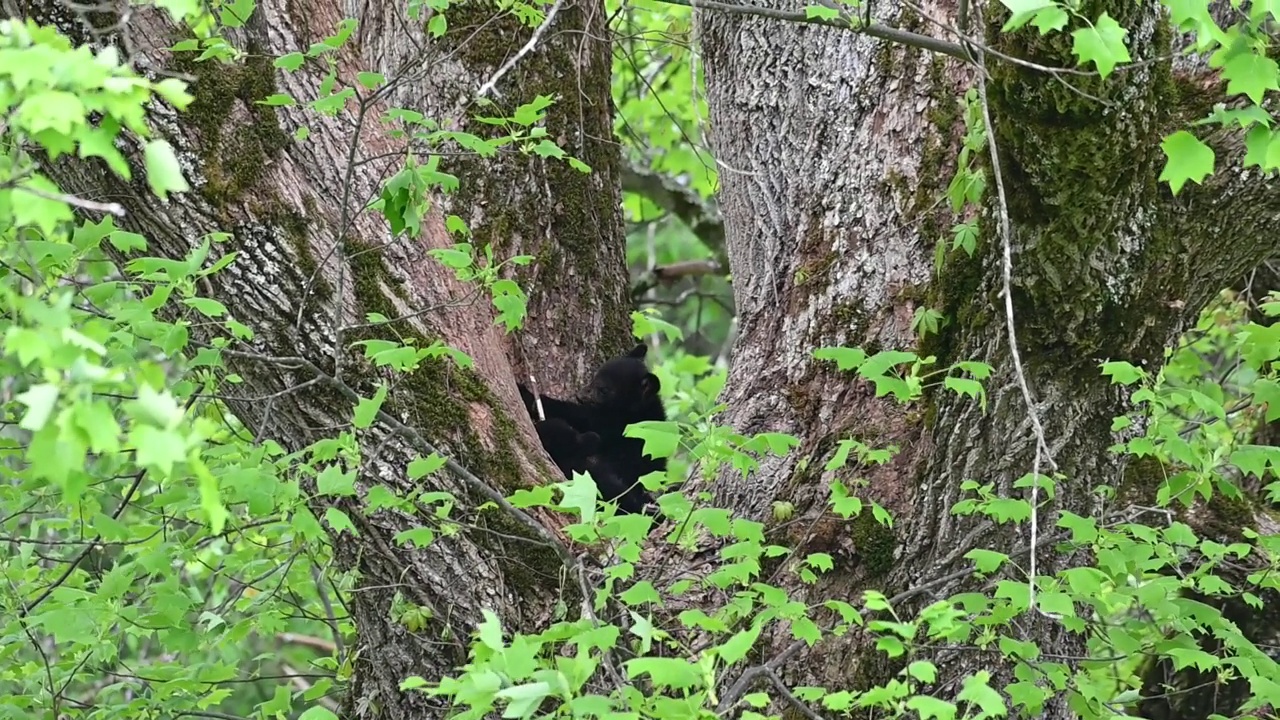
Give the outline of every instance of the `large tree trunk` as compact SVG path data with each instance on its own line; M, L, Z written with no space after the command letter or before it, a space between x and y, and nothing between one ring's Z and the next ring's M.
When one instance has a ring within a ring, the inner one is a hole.
M718 501L761 520L775 499L791 501L800 517L784 540L801 543L801 551L845 551L812 597L857 597L862 587L884 588L907 610L975 585L964 553L975 546L1001 548L1026 568L1027 529L992 531L981 517L952 515L964 479L994 484L997 495L1026 497L1012 484L1035 466L1036 434L1012 360L1002 288L1002 238L991 172L975 257L951 251L939 277L932 273L934 247L955 221L940 203L964 127L955 101L977 76L958 61L843 31L699 9L714 146L724 168L720 198L741 328L725 393L726 421L742 432L769 430L803 438L798 453L762 461L762 471L746 480L727 472L713 483ZM1041 525L1050 527L1056 510L1096 515L1091 487L1123 478L1121 457L1110 452L1112 418L1127 411L1126 394L1099 373L1098 363L1111 358L1157 368L1163 347L1215 292L1272 253L1280 190L1239 169L1241 148L1215 137L1219 172L1202 187L1189 187L1176 199L1159 183L1161 138L1205 111L1203 93L1179 92L1205 81L1171 74L1170 33L1157 3L1098 2L1085 12L1094 18L1105 9L1130 31L1127 44L1135 62L1153 61L1148 71L1073 81L1081 95L1050 75L992 60L988 92L1012 230L1012 296L1021 360L1050 457L1039 467L1065 474L1054 502L1040 507ZM873 397L870 387L811 357L811 349L832 344L937 354L939 368L964 359L992 364L987 412L953 393L929 392L925 412ZM871 480L865 494L896 514L892 531L864 517L846 524L821 519L831 474L820 470L843 438L902 450L890 464L837 471ZM851 635L823 642L819 656L787 668L788 683L860 688L886 680L884 657ZM1005 53L1055 67L1074 66L1068 42L1041 40L1034 29L1003 36L1004 9L990 2L986 43ZM1020 627L1042 652L1079 657L1083 639L1033 612ZM951 688L965 673L992 666L988 655L953 653L935 688ZM943 311L950 323L921 345L909 325L922 304ZM920 15L876 4L879 22L921 32L928 29ZM926 4L928 16L956 25L955 4ZM1041 548L1038 576L1050 574L1068 561ZM1066 716L1065 694L1044 708L1050 718ZM997 672L996 688L1012 679Z
M120 182L93 162L57 162L48 170L66 192L111 199L129 210L120 226L149 238L148 254L181 259L209 232L229 231L239 259L200 291L217 299L257 333L254 340L227 353L228 365L245 380L231 409L257 434L294 451L350 425L356 396L370 397L390 377L372 368L352 342L369 338L416 339L420 348L439 338L475 360L471 370L434 358L392 383L379 420L356 434L360 445L359 476L354 497L320 497L311 508L320 517L330 505L346 512L357 532L334 531L339 566L359 572L350 607L361 641L349 706L368 718L439 717L427 696L397 689L406 676L443 677L465 660L469 633L485 607L499 613L507 627L538 628L562 600L560 572L568 556L551 523L508 509L478 512L478 504L552 476L516 393L513 366L533 370L545 391L562 391L583 381L592 362L622 347L630 334L615 146L611 147L610 55L607 43L582 40L605 36L604 7L594 0L565 0L549 33L496 84L505 115L542 94L558 98L548 134L570 154L593 166L589 175L558 161L512 152L490 160L452 163L463 187L450 209L468 220L479 245L493 241L497 260L519 253L538 254L549 292L533 295L523 358L494 323L493 306L426 253L453 244L437 208L424 220L422 236L390 238L383 217L361 210L378 195L384 176L398 170L406 148L383 131L379 118L392 105L419 110L442 126L484 133L466 119L470 98L525 42L532 32L482 2L451 9L448 39L436 42L401 16L403 4L383 4L384 15L360 16L360 31L337 53L339 77L353 85L357 71L383 72L393 89L363 112L352 102L334 118L302 109L315 95L326 68L314 62L292 74L272 69L271 58L305 48L333 33L347 6L331 0L260 2L249 24L229 38L253 55L230 66L165 51L175 32L163 13L147 7L128 24L137 63L193 74L196 101L184 117L156 114L153 119L181 157L194 191L157 204L141 182ZM462 532L440 535L425 549L397 543L396 534L431 520L388 511L365 516L360 498L376 482L403 496L417 489L405 467L434 448L459 464L420 481L459 498ZM51 22L78 41L89 41L82 23L56 0L41 0L9 12ZM392 619L391 602L396 594L433 612L430 626L412 633ZM274 93L289 93L299 105L275 108L254 103ZM366 326L370 311L398 320L388 325ZM290 138L303 125L311 131L305 142ZM209 339L194 325L193 341Z

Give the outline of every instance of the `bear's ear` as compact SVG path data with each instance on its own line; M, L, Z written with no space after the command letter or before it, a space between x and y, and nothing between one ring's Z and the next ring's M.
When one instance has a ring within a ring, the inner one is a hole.
M639 386L641 398L647 399L653 397L657 397L660 390L660 380L654 373L647 373L641 380Z
M648 346L642 343L641 343L631 349L626 356L631 358L642 359L646 357Z
M580 435L578 439L579 448L584 455L591 455L596 453L600 444L600 436L594 432L588 432Z

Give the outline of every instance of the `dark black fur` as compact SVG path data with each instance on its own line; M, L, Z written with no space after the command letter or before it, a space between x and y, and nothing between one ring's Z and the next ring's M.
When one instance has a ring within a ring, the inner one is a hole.
M643 363L648 347L640 343L624 356L609 360L597 370L589 385L573 400L562 400L543 395L541 399L547 422L557 421L582 434L598 436L598 459L610 480L596 482L605 501L619 500L619 509L629 512L640 512L640 508L653 499L638 481L641 476L666 469L666 458L653 458L643 453L643 439L623 437L626 425L647 420L665 421L666 417L659 395L660 381ZM518 384L522 398L531 417L539 425L534 396L523 384ZM558 466L567 456L563 441L554 441L555 445L562 454L560 459L543 438L543 444ZM558 427L547 431L563 437L563 428Z
M602 498L616 502L623 513L643 513L646 505L652 501L643 487L639 485L632 487L620 479L611 466L599 453L600 437L596 432L580 433L563 420L555 418L535 423L541 443L566 479L572 479L573 471L589 474L595 482Z

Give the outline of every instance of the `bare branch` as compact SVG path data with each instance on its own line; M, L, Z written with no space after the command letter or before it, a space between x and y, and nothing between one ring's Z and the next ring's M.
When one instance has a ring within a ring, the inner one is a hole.
M544 20L530 37L526 44L494 73L492 77L477 90L476 97L482 97L491 92L498 94L495 88L497 82L508 72L526 55L533 50L543 34L553 21L563 4L563 0L556 0L546 15Z
M726 263L724 227L717 207L704 201L694 190L680 185L672 179L660 173L629 163L621 167L622 190L644 196L655 204L679 218L710 249L714 252L722 264Z
M842 10L836 20L808 16L802 11L790 11L745 4L734 4L719 2L715 0L657 0L663 3L736 14L763 17L798 23L814 24L852 31L968 61L968 56L963 47L959 44L875 23L863 25L857 16ZM838 9L833 6L821 3L832 9Z
M19 185L12 188L16 190L32 194L45 199L66 203L81 209L97 212L108 213L117 217L122 217L126 214L124 208L116 203L101 203L80 198L73 195L47 192L27 185Z
M720 261L713 259L700 259L683 261L661 266L656 266L646 273L632 289L631 294L633 298L639 298L651 289L660 285L669 285L684 277L696 277L721 273L725 267Z

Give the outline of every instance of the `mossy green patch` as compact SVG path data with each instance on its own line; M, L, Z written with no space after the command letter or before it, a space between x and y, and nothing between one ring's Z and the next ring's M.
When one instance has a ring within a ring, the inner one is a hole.
M855 298L848 298L836 302L829 312L815 322L811 328L808 340L815 347L833 344L836 338L844 337L847 344L860 344L867 333L870 319L860 300Z
M388 400L387 411L403 417L429 441L447 446L462 465L506 496L527 485L517 453L522 451L515 422L507 416L499 400L474 371L458 367L451 358L428 358L400 381L401 391ZM482 511L480 520L500 534L479 534L482 541L495 543L491 549L513 558L509 568L515 579L532 587L544 585L548 576L555 577L562 564L553 551L535 542L523 542L499 549L502 535L534 539L528 529L498 509ZM386 293L400 290L385 267L380 249L347 237L343 243L344 255L352 271L355 298L360 315L375 311L391 319L397 316L396 305ZM437 338L414 332L405 323L390 323L367 328L365 337L412 343L418 347L427 347ZM486 405L495 424L489 449L472 425L472 405ZM485 500L477 495L474 499L478 504Z
M910 7L903 7L898 18L898 27L905 31L919 33L924 30L925 21L920 14ZM909 45L902 46L904 68L914 68L923 51L916 47Z
M333 297L333 287L319 271L319 267L309 241L312 223L305 217L300 214L287 209L277 209L273 212L269 211L266 217L267 224L280 228L289 244L294 249L296 262L311 283L310 295L322 302L326 302Z
M876 520L869 509L865 509L852 522L851 529L853 542L863 567L867 570L869 579L884 577L894 565L894 551L896 544L896 536L893 530L886 527Z
M968 333L985 328L992 319L988 299L981 296L986 270L980 253L971 258L962 250L954 250L947 253L942 271L930 286L925 295L925 305L940 312L948 321L939 328L938 332L925 335L919 344L918 354L924 357L935 354L938 366L944 367L964 358L960 357L960 343Z
M383 294L383 288L390 290L402 301L409 302L410 298L400 279L390 273L383 261L383 252L380 246L368 244L349 236L342 239L343 254L352 269L354 292L366 312L377 312L388 318L396 318L399 312L393 302Z
M199 191L214 206L220 208L237 201L263 177L268 161L276 157L291 140L280 127L275 108L257 103L276 92L272 59L251 44L247 60L238 65L208 61L196 62L197 52L175 52L174 65L177 70L193 75L196 79L191 87L194 99L184 116L191 120L203 137L202 168L206 181ZM252 121L246 126L228 127L227 123L237 100L248 110Z
M909 221L924 215L930 221L920 232L925 241L937 239L939 231L946 230L944 219L949 216L946 205L937 202L945 193L956 159L956 146L952 139L962 128L961 106L947 77L947 62L942 56L934 56L930 62L926 89L932 103L926 115L930 128L924 132L924 145L914 193L904 198L909 200L907 215Z
M988 89L1005 187L1017 189L1007 194L1008 212L1020 252L1013 296L1023 350L1062 367L1092 363L1092 357L1131 357L1133 341L1145 312L1122 294L1144 270L1142 262L1168 256L1173 248L1151 247L1169 240L1150 236L1151 209L1159 204L1157 177L1164 161L1159 143L1178 98L1164 63L1154 63L1140 72L1118 73L1107 78L1081 75L1068 84L1014 63L992 63ZM1043 36L1032 26L1010 33L998 32L1008 13L999 7L988 16L987 36L999 51L1049 66L1074 66L1073 39L1067 31ZM1139 3L1120 5L1087 0L1079 12L1085 17L1097 17L1105 8L1130 34L1135 62L1169 53L1169 34L1157 7ZM1153 38L1135 38L1152 26L1156 27ZM994 204L995 192L988 192L988 202Z
M1216 488L1206 507L1207 512L1203 513L1205 521L1200 529L1200 535L1212 538L1221 543L1250 542L1243 533L1243 529L1254 525L1255 506L1244 498L1231 498Z
M484 206L483 222L471 228L476 245L492 245L497 256L505 256L520 238L524 248L538 247L538 265L543 268L571 268L580 277L609 277L618 273L616 253L601 252L601 243L621 241L622 225L618 222L620 154L612 135L611 59L607 50L591 43L583 46L574 32L543 39L538 52L527 55L505 78L499 107L480 108L480 115L507 115L541 95L556 100L547 110L544 124L549 139L593 170L585 174L562 160L515 153L490 158L462 155L451 156L441 166L464 180L454 197L458 207ZM450 32L441 40L479 77L489 77L533 32L509 13L482 3L465 3L449 10ZM623 285L607 295L591 284L577 283L581 297L565 299L583 306L602 306L600 315L605 319L604 341L618 346L601 348L603 352L622 351L630 340L630 298ZM557 27L580 28L592 25L584 7L564 6L557 17ZM465 117L459 129L484 138L500 137L504 130Z
M855 660L848 690L856 692L862 692L888 684L906 667L909 654L894 658L889 657L875 647L875 643L869 643L857 650L857 659Z

